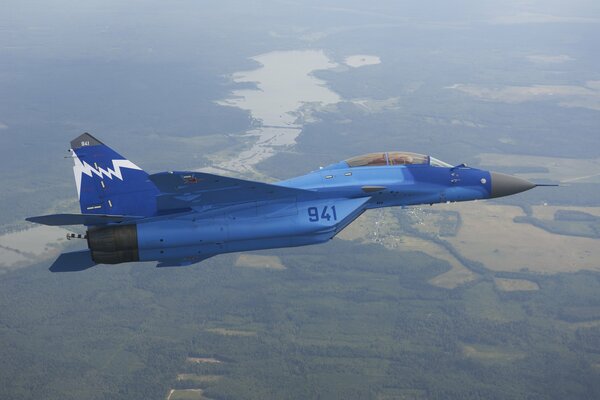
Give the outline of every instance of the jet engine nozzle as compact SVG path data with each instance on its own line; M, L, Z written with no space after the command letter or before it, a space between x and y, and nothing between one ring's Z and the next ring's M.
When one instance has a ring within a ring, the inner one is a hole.
M93 228L88 231L87 236L88 246L91 251L93 261L97 263L108 264L114 264L139 260L137 233L137 225L133 225L111 226L99 228Z

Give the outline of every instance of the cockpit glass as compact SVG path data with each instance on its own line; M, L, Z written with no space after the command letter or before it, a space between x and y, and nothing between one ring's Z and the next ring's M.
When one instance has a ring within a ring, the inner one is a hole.
M415 153L403 152L388 152L389 165L403 165L426 164L429 162L429 157L425 155Z
M453 166L449 164L438 159L431 157L430 158L430 162L431 166L438 167L450 168Z
M386 153L369 153L371 154L366 154L354 157L346 160L346 163L351 167L379 166L386 166L387 162Z
M429 164L436 167L444 167L448 168L452 166L435 158L422 154L407 152L381 152L379 153L371 153L358 156L345 160L349 167L361 167L382 166L421 165L425 165Z

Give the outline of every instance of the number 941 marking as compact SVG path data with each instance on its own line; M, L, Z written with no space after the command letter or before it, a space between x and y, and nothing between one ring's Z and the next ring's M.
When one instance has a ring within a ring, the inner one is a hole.
M329 207L327 206L323 206L321 212L319 212L319 207L309 207L308 210L309 222L317 222L320 220L325 220L329 221L332 220L337 221L337 216L336 209L335 205Z

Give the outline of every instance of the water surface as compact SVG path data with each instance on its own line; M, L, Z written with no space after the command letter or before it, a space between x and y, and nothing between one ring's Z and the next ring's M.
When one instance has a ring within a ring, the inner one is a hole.
M315 77L312 73L318 70L334 69L338 66L321 50L272 51L251 58L261 65L253 70L237 72L231 77L236 83L254 83L257 88L234 90L229 98L219 101L218 104L248 110L258 126L244 133L253 144L237 156L215 164L212 169L221 169L238 172L253 172L252 167L261 161L275 154L276 149L293 145L301 131L305 113L310 110L341 101L341 97L326 86L325 82Z

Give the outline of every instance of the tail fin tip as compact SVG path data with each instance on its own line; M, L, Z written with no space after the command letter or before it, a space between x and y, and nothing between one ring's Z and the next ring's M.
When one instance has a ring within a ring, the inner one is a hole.
M82 147L89 146L103 145L103 143L94 137L90 134L86 132L85 132L70 142L71 148L72 150L78 149Z

